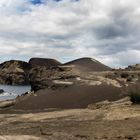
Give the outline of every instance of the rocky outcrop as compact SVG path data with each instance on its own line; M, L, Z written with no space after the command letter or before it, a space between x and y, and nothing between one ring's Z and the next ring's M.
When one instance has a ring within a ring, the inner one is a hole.
M27 63L22 61L12 60L11 61L7 61L1 64L0 65L0 84L15 85L22 85L29 84L29 81L28 74L31 68L30 64Z
M0 65L0 84L15 85L23 85L27 84L34 83L38 84L36 80L38 76L39 75L34 75L33 77L34 72L32 71L39 71L36 73L41 73L39 72L43 70L45 69L48 70L46 69L54 68L61 64L61 63L55 60L51 59L35 58L31 58L33 59L30 59L29 63L22 61L15 60L7 61L1 64ZM35 80L31 79L31 82L29 78L29 73L31 74L32 72L32 76L30 76L35 78ZM41 75L40 79L39 81L41 82L44 75ZM42 68L44 67L44 69ZM47 74L47 71L46 72ZM32 82L33 81L35 82Z
M77 75L73 72L71 67L63 66L64 67L59 66L61 67L58 66L58 67L47 69L49 68L43 67L38 67L32 68L32 69L29 74L29 78L31 86L31 89L35 91L40 90L38 89L42 89L49 88L54 89L58 87L64 87L69 86L74 83L72 82L79 76Z
M40 89L51 88L51 89L62 88L74 85L82 85L80 84L91 86L95 86L103 84L110 85L120 88L124 86L128 86L129 83L135 83L138 79L140 71L121 69L119 70L113 70L107 66L94 59L90 58L82 58L63 64L53 59L35 58L31 58L33 59L30 59L29 63L21 61L14 60L5 62L1 64L0 65L0 84L19 85L31 84L32 90L36 91ZM135 67L139 68L139 67L138 63Z
M134 71L140 70L140 64L135 64L137 65L131 65L126 68L126 70L130 70L128 71L134 70L132 71L136 70Z
M127 87L131 84L135 84L138 80L140 73L140 71L128 71L121 69L123 70L112 70L108 67L93 59L89 58L82 58L59 66L47 68L48 67L36 67L31 70L29 74L30 81L32 89L36 91L40 89L51 88L51 89L62 88L74 85L80 85L95 86L99 86L103 84L108 85L106 86L110 85L118 88Z
M83 58L79 59L66 63L62 65L58 65L58 63L54 63L55 61L50 59L34 59L36 58L29 60L29 63L35 66L35 64L39 64L38 63L44 66L45 66L46 63L46 67L42 67L40 66L33 68L30 72L29 76L32 89L33 90L37 90L46 88L50 88L65 87L70 86L73 84L78 84L78 85L82 83L86 84L93 82L94 81L88 82L90 80L82 80L84 75L88 72L92 72L95 71L99 72L104 71L108 71L112 69L95 60L90 58ZM99 83L101 81L95 81L94 84L95 85ZM41 64L41 61L45 62ZM52 64L53 61L53 65Z
M93 71L103 71L110 70L110 68L93 59L89 58L83 58L79 59L66 63L62 65L61 63L56 60L52 59L38 58L31 58L28 63L26 62L13 60L5 62L1 64L0 65L0 84L16 85L31 84L32 90L37 90L47 88L66 87L79 82L78 78L85 73Z
M30 64L34 67L35 66L39 66L48 68L53 67L60 65L62 64L58 61L54 59L46 58L32 58L29 60L29 64Z

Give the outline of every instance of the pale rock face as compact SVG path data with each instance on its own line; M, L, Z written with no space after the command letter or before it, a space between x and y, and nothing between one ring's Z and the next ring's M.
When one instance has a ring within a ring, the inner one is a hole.
M54 84L67 85L72 85L74 83L72 82L59 80L54 80L53 82Z
M111 79L100 76L97 76L100 82L101 80L102 83L106 83L108 85L112 85L116 87L121 88L122 87L118 81Z
M29 135L18 135L14 136L10 135L12 136L8 135L2 135L1 137L0 135L0 140L45 140L45 139L33 136Z
M136 64L135 67L138 69L140 69L140 64Z

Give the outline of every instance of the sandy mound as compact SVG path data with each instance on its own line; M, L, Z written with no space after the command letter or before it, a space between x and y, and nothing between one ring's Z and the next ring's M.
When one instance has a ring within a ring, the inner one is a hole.
M66 88L61 88L54 90L49 89L41 90L40 90L34 94L29 95L24 97L19 98L15 106L14 105L14 109L33 110L43 109L48 108L59 108L63 109L70 108L86 108L89 104L108 99L109 100L116 100L121 98L126 95L122 93L121 88L119 88L109 85L87 86L89 85L73 85Z

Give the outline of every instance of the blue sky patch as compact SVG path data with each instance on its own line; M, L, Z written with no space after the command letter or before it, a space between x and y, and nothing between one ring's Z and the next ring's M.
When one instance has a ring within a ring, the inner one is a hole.
M30 0L32 4L36 5L36 4L42 4L45 0ZM63 0L52 0L52 1L55 1L58 2ZM72 0L72 1L79 1L79 0ZM47 1L47 0L46 0Z
M34 4L41 4L43 2L40 0L31 0L31 3Z

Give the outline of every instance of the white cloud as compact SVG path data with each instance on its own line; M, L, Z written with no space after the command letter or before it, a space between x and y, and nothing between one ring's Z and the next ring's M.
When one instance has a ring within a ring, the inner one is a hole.
M140 27L139 29L140 21L139 17L140 15L140 7L139 9L140 1L138 0L133 1L129 0L81 0L77 2L72 2L72 0L63 0L57 3L57 2L50 0L45 0L46 3L39 5L33 5L27 0L0 0L0 45L1 61L8 59L22 59L27 60L31 57L49 57L58 59L62 61L66 61L68 60L86 56L96 58L101 61L108 65L117 67L135 63L140 63Z

